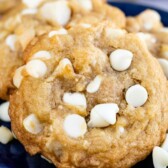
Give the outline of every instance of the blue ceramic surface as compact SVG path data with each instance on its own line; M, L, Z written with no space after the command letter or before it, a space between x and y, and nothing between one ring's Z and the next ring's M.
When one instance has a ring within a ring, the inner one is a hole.
M25 151L23 146L16 140L13 141L7 145L4 145L0 144L0 168L53 168L55 167L44 160L38 155L32 157L28 154ZM137 14L146 9L150 7L135 4L119 2L108 2L111 4L118 7L123 10L126 14L126 15L131 16L137 15ZM137 164L134 168L153 168L152 159L151 154L147 159ZM159 12L162 18L162 20L165 26L168 26L168 12L167 12L159 10L153 8ZM0 121L0 125L4 125L10 127L10 124L8 123L4 123Z

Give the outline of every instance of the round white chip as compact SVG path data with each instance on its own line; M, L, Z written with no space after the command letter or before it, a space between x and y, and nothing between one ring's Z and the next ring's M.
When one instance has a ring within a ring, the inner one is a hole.
M133 53L127 50L122 49L118 49L114 51L110 54L110 61L112 68L118 71L123 71L127 70L130 66L133 58Z
M14 75L13 78L13 83L15 87L19 88L22 82L23 78L22 71L25 67L26 66L21 66L23 67L20 67L16 70Z
M78 138L84 136L84 135L87 131L87 127L85 119L79 115L75 114L70 114L72 115L68 115L65 119L64 124L64 130L67 134L69 137L74 138Z
M152 30L156 23L160 22L161 18L158 12L157 12L153 10L148 10L140 14L139 18L140 20L143 24L143 28L148 31Z
M15 51L15 44L17 40L17 36L13 34L12 34L8 36L5 41L7 46L13 51Z
M42 131L43 127L39 120L38 119L35 114L32 114L30 115L23 120L23 125L24 127L29 133L36 134L40 133Z
M87 104L85 95L77 92L78 93L65 93L63 97L63 101L68 104L73 106L77 106L85 108L87 107Z
M7 122L10 122L9 111L9 102L4 102L6 103L2 103L0 106L0 120Z
M78 0L79 4L86 10L91 11L93 9L93 5L91 0Z
M133 106L134 107L139 107L143 105L144 105L148 98L148 94L146 89L142 86L138 84L131 86L127 91L125 97L128 104Z
M155 148L154 146L152 157L153 155L153 163L155 168L166 168L168 165L168 152L161 148L156 146Z
M29 75L35 78L39 78L44 76L45 75L47 71L47 67L45 63L43 61L39 60L32 60L28 62L25 67L26 70Z
M111 103L107 103L109 104L101 104L97 105L91 110L90 119L89 123L88 124L89 127L106 127L110 125L114 125L116 122L116 114L118 113L119 109L117 104Z
M5 144L9 143L13 138L13 136L11 132L7 127L1 126L0 129L0 143Z
M88 93L94 93L98 91L100 87L102 81L102 77L99 75L95 77L94 80L89 83L86 89Z
M40 14L41 14L43 18L50 22L54 25L61 24L59 25L65 26L68 22L70 20L71 14L71 10L68 5L66 1L64 1L58 0L60 1L55 1L46 3L42 6L40 10Z
M37 58L41 59L39 58L46 59L50 59L51 57L51 56L50 52L43 50L37 52L30 58L33 59L39 59Z

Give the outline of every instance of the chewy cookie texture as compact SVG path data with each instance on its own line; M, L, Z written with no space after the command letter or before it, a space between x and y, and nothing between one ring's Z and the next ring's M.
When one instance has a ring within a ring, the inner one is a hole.
M145 158L153 151L153 162L155 168L160 168L168 165L168 136L166 132L168 128L168 91L167 87L168 71L168 29L163 26L159 13L152 10L147 10L134 17L128 17L118 8L108 5L105 0L18 0L6 1L0 0L5 5L0 5L0 61L0 98L9 101L0 105L0 120L7 122L11 121L12 131L2 125L0 129L0 143L7 144L15 137L22 143L27 151L32 155L39 153L46 159L59 168L95 167L102 168L129 168ZM8 113L10 108L10 118Z
M152 57L143 41L137 36L133 34L127 34L124 30L111 28L106 22L88 28L84 27L75 27L68 30L66 34L54 34L50 32L43 36L38 38L34 43L29 45L24 54L25 64L15 72L14 80L18 88L11 97L10 114L12 121L12 127L14 132L17 137L23 144L28 152L32 154L40 153L53 162L58 167L105 167L114 168L130 167L150 154L153 148L163 142L167 128L167 121L168 117L167 108L167 82L160 66L156 59Z
M71 27L76 23L80 23L81 25L86 27L89 24L95 24L101 21L107 20L112 21L115 27L125 27L125 17L123 13L118 9L114 7L107 5L104 1L100 0L88 0L84 1L78 0L71 0L67 1L63 0L23 0L22 2L1 18L0 25L0 49L1 53L0 60L1 58L0 73L0 79L1 77L0 86L0 98L5 100L9 99L9 95L13 88L12 77L15 70L24 63L22 56L24 50L29 43L36 37L45 33L49 31L54 30L60 29L64 27L66 28Z
M0 0L0 14L4 14L14 7L18 5L20 2L20 0Z
M168 28L165 28L161 22L161 18L159 14L155 11L151 10L147 10L145 11L144 11L137 16L135 17L128 17L127 19L126 30L127 28L128 32L132 32L139 36L141 39L145 41L147 46L148 46L149 51L151 52L153 56L157 57L158 60L163 69L164 72L167 78L168 78Z

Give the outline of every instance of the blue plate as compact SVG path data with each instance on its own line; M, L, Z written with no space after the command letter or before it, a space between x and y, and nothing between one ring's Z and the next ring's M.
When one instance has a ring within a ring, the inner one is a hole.
M138 14L146 9L152 9L158 11L161 16L162 20L162 23L166 26L168 26L168 11L164 11L153 7L143 5L137 4L126 2L109 2L109 4L119 7L127 16L134 16ZM168 3L167 4L168 6Z
M16 140L13 141L7 145L4 145L0 144L0 168L53 168L55 167L51 164L50 164L43 159L38 155L32 157L28 154L25 151L23 146ZM125 12L127 16L134 16L146 9L149 8L156 10L159 12L162 18L162 22L163 22L165 26L168 26L168 12L167 12L160 10L147 6L139 5L130 3L116 2L109 2L109 4L111 4L120 8L121 9ZM154 168L153 166L151 154L148 158L134 166L134 168ZM0 125L4 125L9 127L10 129L10 124L6 123L4 123L0 121Z

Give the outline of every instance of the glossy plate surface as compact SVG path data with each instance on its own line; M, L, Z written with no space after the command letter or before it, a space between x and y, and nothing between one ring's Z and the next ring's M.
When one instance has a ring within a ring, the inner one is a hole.
M23 146L17 141L15 140L13 141L7 145L4 145L0 144L0 168L53 168L55 167L51 164L50 164L43 159L41 159L41 157L37 155L32 157L27 154L24 149ZM149 8L157 10L160 14L162 18L162 20L165 26L168 26L168 12L149 7L150 6L145 6L136 4L119 2L110 2L110 4L111 4L118 7L123 10L126 14L126 15L131 16L137 15L137 14L146 9ZM134 166L134 168L153 168L152 159L151 154L148 158ZM4 125L10 127L10 124L4 123L0 121L0 125Z

